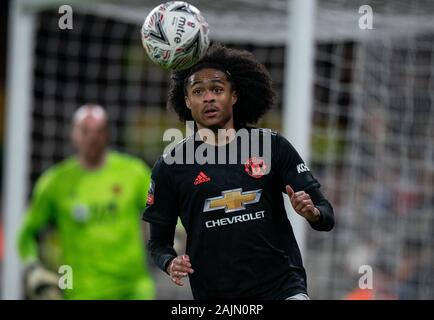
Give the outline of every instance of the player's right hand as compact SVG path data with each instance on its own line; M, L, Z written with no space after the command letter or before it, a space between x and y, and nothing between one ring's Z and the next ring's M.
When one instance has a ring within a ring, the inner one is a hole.
M189 273L193 273L194 271L191 267L190 259L188 255L180 255L171 261L167 268L167 272L174 283L180 286L183 286L182 278L187 277Z

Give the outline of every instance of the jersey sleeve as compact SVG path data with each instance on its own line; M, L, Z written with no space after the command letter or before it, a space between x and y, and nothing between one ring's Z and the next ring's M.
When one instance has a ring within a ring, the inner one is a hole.
M279 179L280 187L282 192L286 193L285 188L286 185L290 185L295 192L303 190L304 191L314 187L319 188L320 184L314 177L305 163L299 154L289 141L280 135L276 135L276 138L273 150L276 156L273 157L273 166L275 166Z
M52 181L52 173L48 171L48 173L40 177L34 188L30 205L24 217L24 221L18 233L18 250L21 257L25 262L30 262L38 259L38 234L51 223L55 223L54 218L55 218L52 199L53 194Z
M152 223L171 225L176 225L177 221L179 207L178 205L177 192L172 182L168 165L164 163L162 156L153 167L150 185L148 193L145 211L143 215L143 220Z
M139 186L137 192L137 209L138 207L141 214L146 207L146 201L151 181L151 170L147 164L140 160L137 160L137 165L139 173L138 177L139 179Z

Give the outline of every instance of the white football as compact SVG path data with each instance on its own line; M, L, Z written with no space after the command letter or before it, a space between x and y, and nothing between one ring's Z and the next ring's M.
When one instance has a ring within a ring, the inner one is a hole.
M166 3L161 4L153 9L147 16L141 30L142 40L142 44L150 59L157 64L166 69L179 70L185 69L196 63L205 53L209 45L208 32L209 34L209 28L208 24L198 9L192 5L188 3L180 1L171 1Z

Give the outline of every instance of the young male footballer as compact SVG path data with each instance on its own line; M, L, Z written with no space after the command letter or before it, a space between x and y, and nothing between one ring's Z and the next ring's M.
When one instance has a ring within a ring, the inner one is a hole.
M334 225L333 207L321 192L319 183L313 176L293 146L282 136L270 130L253 128L249 125L257 122L273 104L275 95L269 74L250 52L230 49L220 45L213 45L196 65L186 70L172 73L169 102L182 122L194 120L195 126L194 134L182 141L157 161L152 171L152 179L147 206L143 219L149 222L151 234L148 247L156 264L167 273L175 284L183 286L182 279L188 275L194 299L308 299L306 276L298 246L284 207L282 192L287 194L295 211L307 220L313 229L321 231L330 231ZM174 230L179 216L187 234L186 254L178 254L173 248ZM198 155L205 157L208 162L198 161ZM193 163L186 158L195 154ZM249 153L243 152L246 146L250 146Z

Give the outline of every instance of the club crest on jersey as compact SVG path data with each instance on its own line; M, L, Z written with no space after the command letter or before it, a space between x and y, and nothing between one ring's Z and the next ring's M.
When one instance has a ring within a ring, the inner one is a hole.
M122 191L122 189L120 185L118 184L116 184L112 186L112 193L116 195L119 195Z
M244 164L245 170L251 177L259 179L260 178L264 175L267 174L267 169L268 167L264 160L260 158L256 157L252 157L247 160Z
M262 191L261 189L252 191L242 192L242 187L237 189L223 191L221 196L206 199L205 202L203 211L206 212L217 210L224 209L226 213L247 209L245 205L259 202L261 195Z

